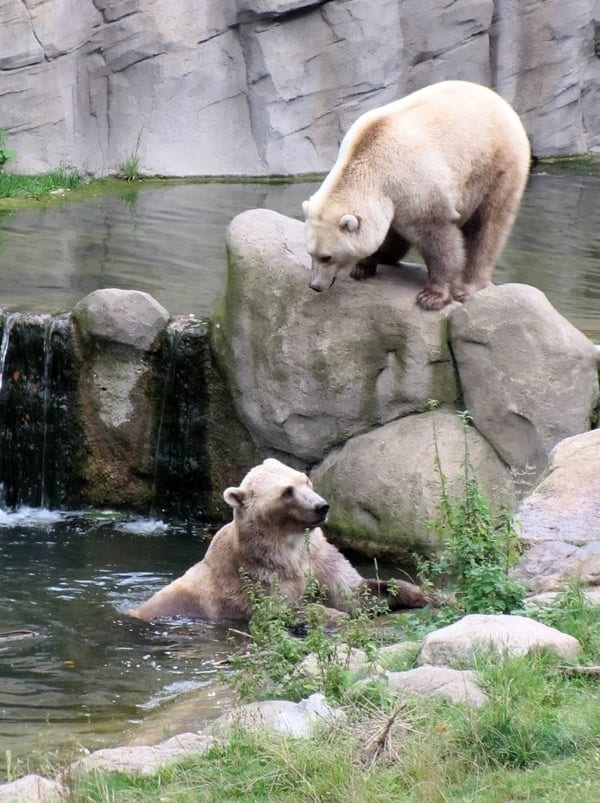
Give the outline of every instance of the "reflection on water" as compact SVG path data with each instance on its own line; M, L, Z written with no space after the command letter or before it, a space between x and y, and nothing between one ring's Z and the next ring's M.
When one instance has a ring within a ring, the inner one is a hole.
M119 197L107 196L81 204L63 204L54 208L28 210L0 219L0 279L3 287L2 306L53 312L69 308L90 291L105 287L121 287L148 291L173 314L209 315L225 287L225 227L235 215L249 208L265 207L299 218L302 200L314 190L315 184L266 185L262 184L194 184L145 188ZM513 234L495 274L496 282L526 282L543 290L558 310L595 341L600 343L600 227L598 219L599 175L551 175L539 173L531 177Z
M63 748L94 748L122 742L139 724L166 701L215 681L214 662L228 652L226 630L199 623L144 624L127 618L121 612L144 599L202 557L207 541L164 525L148 522L118 524L110 521L87 521L81 518L42 511L21 511L5 515L0 523L0 586L2 590L2 614L0 618L0 779L5 771L6 751L10 751L13 764L26 759L34 766L41 755ZM36 635L7 639L5 634L19 629Z

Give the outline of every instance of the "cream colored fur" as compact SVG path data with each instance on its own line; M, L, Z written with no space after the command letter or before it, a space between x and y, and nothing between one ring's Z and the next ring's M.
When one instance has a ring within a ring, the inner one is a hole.
M462 301L491 281L493 269L511 229L528 176L530 151L527 135L516 113L499 95L484 86L462 81L446 81L426 87L404 98L364 114L351 127L342 141L337 161L317 192L304 204L306 246L312 258L311 287L319 291L329 288L340 271L350 269L356 279L373 275L379 258L396 262L413 245L422 253L430 278L417 300L424 309L439 309L454 298Z

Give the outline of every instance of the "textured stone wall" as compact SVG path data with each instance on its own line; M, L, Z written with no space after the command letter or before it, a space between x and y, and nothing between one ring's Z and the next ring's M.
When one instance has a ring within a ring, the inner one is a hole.
M449 78L469 79L496 87L521 113L536 155L583 153L600 147L600 0L266 0L5 0L0 6L0 127L6 130L8 146L20 155L12 169L26 172L41 171L64 164L96 174L116 171L136 152L143 172L177 175L304 173L329 169L343 132L358 114L434 81Z

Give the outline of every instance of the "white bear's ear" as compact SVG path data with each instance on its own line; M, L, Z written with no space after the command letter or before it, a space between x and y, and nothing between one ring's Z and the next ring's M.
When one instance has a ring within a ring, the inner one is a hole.
M340 219L339 224L341 229L350 232L354 232L358 230L360 223L359 218L352 214L344 214Z
M234 509L242 507L244 502L245 496L243 490L238 487L229 487L224 491L223 496L225 502Z
M306 218L308 215L309 205L309 201L305 199L302 203L302 209L305 216Z

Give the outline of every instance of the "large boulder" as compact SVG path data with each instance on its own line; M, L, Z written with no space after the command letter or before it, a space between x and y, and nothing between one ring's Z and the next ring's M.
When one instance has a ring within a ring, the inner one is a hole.
M534 590L559 590L567 578L577 578L585 585L600 585L600 428L564 440L552 451L547 471L536 488L522 503L517 513L522 533L521 537L525 550L516 571L521 578L526 579Z
M224 304L214 312L212 323L213 348L231 386L239 414L260 447L272 449L310 464L322 458L328 450L356 435L408 414L426 410L431 399L451 404L457 399L457 387L447 339L447 315L422 311L415 303L415 294L424 281L424 268L381 268L377 278L364 283L341 279L327 293L317 294L309 289L309 261L300 222L268 210L251 210L236 217L229 226L227 240L230 266Z
M505 466L482 436L472 427L465 427L455 412L449 409L439 409L399 419L349 440L341 450L332 451L312 473L312 478L319 491L331 504L329 524L338 542L350 547L360 546L360 551L377 555L387 553L405 561L410 559L414 552L430 553L432 548L439 546L428 527L430 521L440 516L441 480L440 469L446 479L446 487L451 498L461 498L464 491L465 459L488 498L511 504L511 477Z
M541 291L527 285L508 284L486 288L452 311L449 327L451 346L455 358L465 406L469 411L477 428L493 446L506 463L521 471L531 470L538 474L545 468L550 451L561 439L589 430L598 397L598 374L596 350L591 342L555 310Z
M18 170L39 172L65 164L94 173L117 171L129 157L137 158L143 171L168 175L305 173L326 170L332 164L341 135L359 114L422 86L451 76L493 86L521 111L536 155L582 152L599 148L599 63L595 51L598 17L596 0L564 0L560 3L519 3L514 0L473 0L450 4L444 0L378 0L376 7L362 0L331 3L324 0L211 0L199 15L195 0L172 3L138 0L111 3L106 0L56 0L52 2L4 3L0 6L0 65L4 102L2 124L19 157ZM230 145L230 131L235 131L235 149Z

